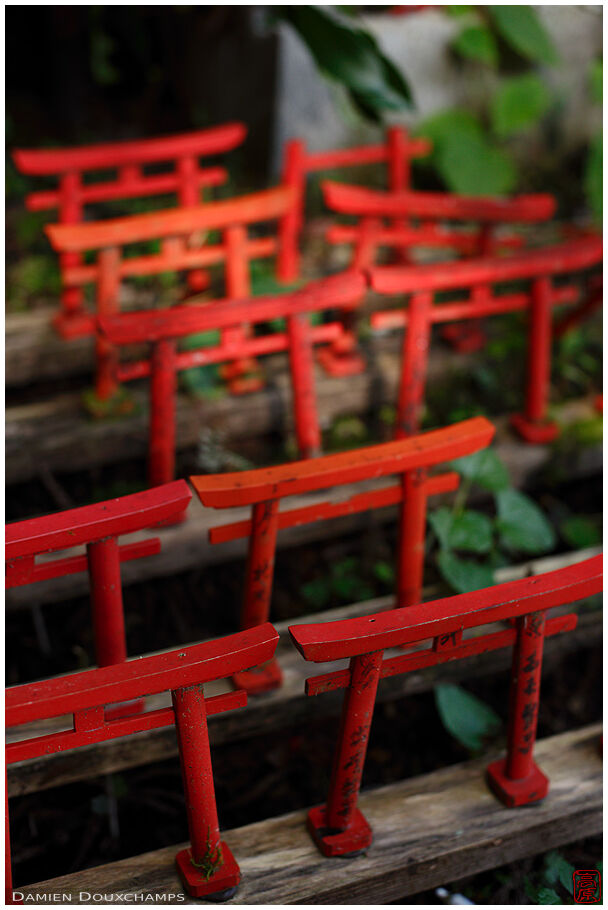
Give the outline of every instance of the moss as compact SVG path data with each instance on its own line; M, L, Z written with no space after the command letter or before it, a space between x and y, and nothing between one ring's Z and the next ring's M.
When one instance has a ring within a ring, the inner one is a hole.
M134 400L124 387L120 387L112 397L106 400L99 399L94 389L88 389L83 392L82 397L83 404L85 409L90 416L95 419L118 419L136 413L138 409Z
M219 843L215 851L211 849L210 840L210 832L208 831L206 850L205 854L200 862L196 862L192 856L190 860L193 866L200 871L207 882L215 873L224 863L221 845Z

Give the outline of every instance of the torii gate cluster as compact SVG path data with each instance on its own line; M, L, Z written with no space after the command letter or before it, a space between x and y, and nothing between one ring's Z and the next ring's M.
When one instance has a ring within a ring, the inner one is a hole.
M65 340L86 335L95 338L95 395L98 402L112 402L127 381L150 378L148 491L6 526L6 587L88 571L97 668L7 689L7 727L25 729L5 750L8 764L171 725L176 727L191 846L176 855L177 870L191 897L226 901L241 881L238 861L220 836L207 725L208 715L246 707L247 699L281 686L283 673L275 652L279 635L270 622L277 534L286 528L393 505L399 506L394 609L353 619L290 626L291 641L307 662L349 661L349 666L307 679L306 695L346 690L327 802L308 811L308 830L325 857L352 855L370 846L373 834L357 803L378 685L383 678L506 647L513 649L507 755L487 766L487 783L497 798L511 808L545 798L550 782L534 760L544 638L576 628L577 614L549 613L602 590L601 556L539 576L427 603L421 602L428 497L457 489L459 477L445 466L490 444L495 429L484 416L422 433L421 425L432 324L447 323L447 338L463 351L485 345L482 319L517 310L529 314L526 395L520 413L511 415L513 429L528 443L548 443L559 431L548 415L552 331L561 335L601 303L601 238L590 233L537 249L528 248L511 226L550 219L556 205L545 193L508 199L470 198L411 189L411 160L429 153L430 143L393 126L381 144L311 153L299 138L287 143L280 185L247 195L202 202L200 190L224 183L229 173L214 160L245 141L246 127L238 123L177 136L67 149L15 151L14 160L24 174L56 178L57 189L31 192L26 201L31 211L57 209L60 221L45 228L59 259L63 285L55 327ZM193 489L204 509L249 508L249 517L212 527L208 542L218 546L243 537L249 542L239 628L226 637L149 656L127 656L120 565L127 560L153 557L161 550L158 537L118 542L125 535L186 519ZM287 353L299 461L240 472L175 479L177 374L195 365L221 364L231 393L242 396L263 387L263 357ZM365 368L355 329L364 318L374 331L403 330L395 440L338 454L324 454L316 394L316 360L331 376L349 376ZM300 261L307 178L314 172L373 163L386 166L386 191L325 182L325 204L336 216L327 241L352 245L352 259L342 273L302 283ZM167 272L185 273L185 298L175 307L122 312L120 291L124 279ZM174 193L177 206L140 215L84 222L92 203ZM272 257L277 281L302 284L273 296L252 296L251 263ZM362 483L364 488L345 499L282 509L283 501ZM182 337L217 330L217 343L190 352L177 349ZM27 725L70 715L70 728L37 736ZM416 250L429 247L446 251L453 259L436 264L418 264ZM209 301L210 269L219 266L224 284L218 298ZM229 680L230 692L210 697L203 686L217 680ZM170 692L171 706L150 710L147 697ZM91 183L86 174L100 169L115 171L115 178ZM7 902L12 902L7 802ZM554 327L553 307L571 307ZM132 357L133 345L148 345L148 356ZM94 305L86 307L83 288L94 288ZM172 170L152 174L149 166L169 162ZM386 266L377 254L388 248L393 258Z

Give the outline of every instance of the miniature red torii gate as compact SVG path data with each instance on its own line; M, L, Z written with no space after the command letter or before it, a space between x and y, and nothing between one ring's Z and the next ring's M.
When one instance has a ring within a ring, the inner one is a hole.
M553 287L552 278L597 267L602 263L602 241L600 237L591 237L536 250L526 250L507 258L490 258L411 267L375 267L370 272L371 287L378 293L410 296L409 307L371 314L372 329L384 329L405 326L397 421L397 435L406 435L417 432L423 401L431 327L433 323L469 319L526 309L530 311L528 338L527 388L524 414L511 417L515 429L528 442L538 443L552 441L558 435L558 427L546 419L551 359L552 307L559 304L577 303L581 292L575 281ZM433 303L434 292L469 290L469 301ZM531 282L530 290L496 294L491 285L521 281Z
M272 590L277 533L280 529L401 503L397 552L397 602L410 604L419 602L422 584L427 498L431 495L456 489L460 480L455 471L428 477L428 469L455 458L472 453L488 445L494 433L492 424L480 417L411 438L280 466L229 474L192 476L190 480L203 505L221 509L239 506L252 506L251 519L209 529L209 540L213 544L249 536L249 544L244 597L241 615L241 628L248 628L268 620ZM324 502L279 513L279 503L286 497L392 475L400 475L396 484L360 493L342 502ZM236 677L235 684L253 693L275 688L281 684L281 670L274 660L266 666Z
M317 456L321 450L321 438L315 393L312 348L314 344L325 343L337 338L344 330L338 322L311 327L307 314L329 308L351 309L358 306L366 291L366 283L362 273L351 272L321 280L291 294L245 300L228 300L182 306L167 310L139 311L99 319L99 330L114 347L145 342L152 344L151 359L118 365L116 372L117 382L150 375L149 481L151 485L166 483L173 479L175 463L176 374L180 370L207 364L250 359L257 356L287 350L289 354L295 429L300 457L307 458ZM221 342L216 346L181 352L176 351L176 339L208 330L221 330ZM230 334L233 328L246 322L251 325L278 318L286 318L286 331L252 337Z
M83 220L86 204L174 193L181 208L200 205L200 189L224 183L228 175L223 167L200 168L198 158L228 152L243 142L247 131L242 123L235 122L208 129L162 137L56 149L17 149L11 154L19 172L32 176L57 177L58 189L33 192L26 195L26 207L31 211L57 209L61 224L77 224ZM78 284L71 285L66 272L81 265L81 252L70 251L59 255L64 288L61 295L61 311L55 320L55 326L64 338L91 334L90 321L84 309L82 290ZM170 173L146 174L143 168L160 162L174 162L174 168ZM117 171L117 178L85 182L84 174L101 170ZM189 287L193 290L202 289L205 274L198 270L188 274Z
M85 571L89 573L96 662L100 668L125 663L127 654L120 566L122 562L160 553L161 543L158 537L119 546L118 539L123 535L180 519L193 496L186 482L181 480L161 487L82 507L5 525L6 589ZM41 555L79 546L86 545L86 553L39 562L35 559ZM121 713L132 712L142 705L124 705Z
M326 235L328 242L335 244L354 244L352 265L366 269L375 265L379 247L387 246L401 253L413 247L436 247L447 248L466 256L486 256L521 247L524 239L519 235L495 236L495 226L518 223L534 223L552 218L557 204L550 194L521 195L509 198L491 197L474 197L435 192L382 192L354 186L326 181L321 185L326 206L338 214L356 216L360 223L353 225L332 225ZM482 347L486 339L478 321L445 326L443 336L461 352L471 352ZM460 222L460 229L446 228L441 221ZM478 227L472 230L462 226L477 221ZM348 339L353 346L355 339L351 333Z
M299 238L304 222L305 193L307 177L310 173L332 169L365 165L376 163L386 163L388 172L388 184L391 191L396 192L408 189L410 185L411 159L425 156L430 153L432 146L430 140L423 138L411 138L404 127L396 126L387 128L385 142L381 144L313 152L307 151L305 141L298 138L289 140L285 145L282 177L283 183L293 188L296 194L296 204L280 225L281 249L278 264L278 274L281 280L288 282L293 281L299 277Z
M397 192L409 189L411 178L411 162L413 158L428 156L432 147L430 141L424 138L411 138L404 127L394 126L387 129L384 144L329 150L318 152L308 152L303 139L292 139L286 143L282 176L283 183L295 190L296 196L294 207L279 226L281 248L277 265L279 279L293 282L300 274L299 255L299 242L305 216L305 200L307 176L312 173L337 168L354 167L376 163L385 163L387 167L387 182L391 191ZM319 353L319 362L330 375L338 376L353 375L363 371L364 363L357 351L353 333L350 329L337 343ZM356 257L352 266L360 267L359 261ZM349 325L350 320L345 316L345 324Z
M177 854L175 864L190 896L226 901L233 895L240 880L240 869L227 844L221 840L216 805L207 721L208 716L245 706L248 694L241 690L205 698L203 686L272 658L278 641L278 634L269 623L219 639L152 656L139 658L120 664L6 689L6 726L14 727L67 714L73 715L72 729L12 742L6 746L6 764L10 764L173 724L176 728L191 845ZM136 699L171 691L172 706L144 712L124 718L109 720L107 706ZM12 903L10 853L7 806L7 903Z
M248 239L247 230L250 225L283 218L293 205L294 193L289 187L277 187L266 191L185 209L175 209L79 225L49 225L46 229L54 249L61 253L99 250L95 264L75 266L65 271L66 281L73 285L96 284L96 316L110 316L119 311L119 292L121 280L127 276L148 275L224 263L227 297L241 299L251 295L249 264L252 259L270 257L278 252L278 238L271 236ZM96 394L101 401L109 400L115 390L116 352L107 340L98 336L96 342L97 371ZM159 253L127 258L122 255L122 248L130 244L159 239L162 246ZM222 231L223 241L187 249L185 238L198 231ZM232 325L228 332L232 343L243 337L244 327ZM239 377L250 365L235 364L231 378ZM88 317L91 333L96 329L95 314Z
M536 734L544 637L576 628L576 613L546 619L546 611L590 596L602 591L602 555L563 569L440 600L400 608L360 618L289 627L293 642L306 660L321 662L350 658L350 667L307 679L306 694L313 695L342 688L346 689L327 802L308 811L308 829L319 849L325 856L340 856L357 853L372 844L372 831L357 804L379 679L506 647L513 647L507 756L487 766L488 783L497 797L510 808L544 799L550 782L532 760ZM465 639L462 632L498 621L514 621L510 628ZM432 647L383 659L386 648L411 646L432 639Z

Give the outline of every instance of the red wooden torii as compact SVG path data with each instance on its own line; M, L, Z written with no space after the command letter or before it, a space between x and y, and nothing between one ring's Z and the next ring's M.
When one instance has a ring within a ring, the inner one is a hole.
M64 715L73 715L72 729L41 736L33 735L6 745L6 764L10 764L173 724L176 728L191 846L177 854L176 863L181 878L190 896L225 901L233 895L240 880L239 867L227 844L221 840L216 805L207 721L208 716L245 706L248 698L243 690L205 698L203 685L271 659L278 641L278 634L269 623L219 639L148 657L142 657L120 664L6 689L6 726L15 727ZM172 706L110 720L107 706L127 701L143 702L144 697L165 692L171 692ZM7 903L12 903L9 829L7 812Z
M507 224L532 223L549 219L555 212L556 200L549 194L522 195L509 198L491 197L474 197L435 192L402 191L390 193L327 181L321 184L326 206L339 215L355 216L360 220L354 225L336 224L329 228L326 235L331 244L354 244L352 266L366 269L375 265L379 247L390 247L405 265L409 260L408 251L414 248L434 247L447 249L468 257L486 256L522 247L523 238L516 234L496 236L496 228ZM482 347L486 339L477 321L445 326L442 334L461 352L471 352ZM355 337L351 334L348 340L354 346Z
M199 205L201 189L224 183L228 176L226 170L219 166L200 168L199 159L228 152L243 142L246 135L245 125L235 122L208 129L169 136L66 148L13 150L12 156L18 170L25 174L40 177L56 177L59 184L57 189L32 192L26 195L26 206L31 211L57 210L61 224L76 224L83 221L85 205L94 203L174 193L180 206L189 207ZM68 251L60 255L60 265L64 287L61 297L61 312L54 321L58 331L65 337L91 334L91 323L84 309L82 290L78 284L70 284L68 271L81 265L81 252ZM202 289L204 279L201 270L194 270L187 275L191 290ZM116 172L116 178L88 182L84 175L99 170ZM168 173L147 174L144 169L161 162L173 162L173 170Z
M341 856L356 853L371 845L373 834L357 803L379 679L506 647L513 647L507 756L487 766L488 783L496 796L510 808L537 801L547 796L549 781L533 760L537 722L544 637L576 628L576 613L546 618L547 610L597 594L602 590L602 555L563 569L440 600L335 622L297 625L289 627L292 640L305 659L315 663L350 658L350 667L307 679L306 693L314 695L342 688L346 689L327 802L308 811L308 828L320 851L327 856ZM499 621L515 622L508 629L465 638L462 633ZM386 649L420 644L431 640L432 646L383 659Z
M333 322L311 327L308 315L326 309L351 309L358 306L367 290L363 273L349 272L309 284L301 290L278 296L188 304L166 310L140 311L99 319L99 330L114 348L145 342L152 345L151 358L117 366L117 382L150 375L149 481L151 485L166 483L173 479L175 459L175 435L176 375L178 371L200 365L250 359L265 354L287 351L289 355L294 421L299 454L302 458L314 457L321 452L321 436L315 393L312 348L314 344L327 343L344 332L341 323ZM212 330L221 330L220 342L216 346L178 352L175 344L180 337ZM286 319L286 330L253 336L233 335L234 327L246 323L252 326L275 319Z
M96 331L96 317L111 316L119 312L119 294L122 278L183 270L220 263L224 263L226 293L229 298L243 299L251 295L249 267L251 260L273 256L279 251L279 241L273 236L248 238L248 226L284 218L293 205L295 195L290 187L277 187L265 191L193 207L167 210L86 224L48 225L46 231L53 246L59 253L98 251L94 264L73 266L65 272L67 282L76 286L94 283L96 287L96 313L88 315L90 332ZM106 401L116 392L117 352L107 340L98 336L96 342L97 373L95 390L99 400ZM132 257L124 257L123 250L131 244L158 239L161 245L160 252ZM189 248L186 241L189 236L200 231L221 231L222 240ZM245 334L245 327L233 325L225 331L224 343L241 341ZM229 376L232 380L237 378L254 365L237 363Z
M480 416L449 427L401 440L280 466L226 474L193 476L190 480L202 503L213 508L223 509L238 506L251 506L251 519L213 528L209 532L209 541L216 544L248 536L249 544L241 627L248 628L268 620L273 582L277 532L284 528L401 503L397 552L397 599L400 604L419 602L422 583L427 497L436 493L455 490L459 483L455 471L428 477L428 469L455 458L470 454L488 445L494 433L493 425ZM280 501L287 497L394 475L399 475L398 483L357 494L342 502L324 502L287 511L279 511ZM237 677L235 683L252 693L274 688L281 684L282 677L279 665L274 663Z
M513 415L512 422L517 431L527 442L538 443L552 441L558 434L557 426L547 420L547 411L551 356L552 306L577 302L580 297L580 277L554 285L553 278L598 267L602 261L602 239L595 236L536 250L525 250L505 259L497 257L412 267L375 267L370 272L371 288L381 294L407 296L409 300L407 307L371 314L372 329L384 329L405 326L397 421L397 435L406 435L417 431L423 405L429 343L432 323L467 320L519 310L529 310L527 384L524 414ZM434 293L450 291L458 293L464 289L468 291L469 299L450 301L434 304ZM497 293L493 286L511 282L529 282L529 289Z
M157 488L86 506L36 518L12 523L5 526L6 589L53 578L88 571L89 576L96 662L101 667L120 664L127 660L127 653L120 566L122 562L160 553L161 541L156 538L119 545L118 540L121 536L179 519L187 508L192 495L186 481L180 480ZM86 546L86 553L47 559L46 555L82 545ZM142 705L124 705L121 713L136 710Z

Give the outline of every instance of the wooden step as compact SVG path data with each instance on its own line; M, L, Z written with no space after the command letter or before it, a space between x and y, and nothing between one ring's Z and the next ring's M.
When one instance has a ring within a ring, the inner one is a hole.
M280 634L277 656L284 675L283 687L260 696L252 696L246 708L212 716L209 721L211 742L217 744L234 741L286 726L303 723L310 717L339 714L342 692L327 693L321 698L311 698L304 695L304 682L308 676L341 666L347 662L315 665L314 672L293 647L287 631L288 625L313 621L324 622L364 615L390 608L394 602L390 596L274 624ZM174 728L164 728L44 757L13 764L8 767L8 789L11 796L21 795L170 758L178 754ZM389 700L430 690L437 682L456 682L496 672L506 672L510 666L511 654L509 648L383 680L378 691L378 700ZM592 646L601 640L602 616L599 611L582 614L574 631L546 639L543 668L546 673L570 652ZM599 551L595 548L540 560L498 571L496 581L502 582L555 569L585 559ZM34 734L43 735L65 727L69 718L57 718L50 722L37 723L7 731L7 741L15 741ZM225 680L206 686L206 693L214 695L231 690L231 683ZM164 695L147 701L149 710L170 704L168 697ZM431 599L438 592L427 588L425 599ZM487 626L475 633L491 631Z
M600 725L594 725L538 741L534 758L552 782L549 795L542 803L508 810L493 797L484 781L484 770L493 755L363 793L358 804L374 830L374 842L365 855L350 859L325 859L314 846L305 829L305 811L299 811L222 833L240 865L242 880L238 892L228 904L383 904L599 833L602 827L602 762L599 749ZM164 903L179 903L185 899L173 862L181 844L19 889L30 902L44 900L43 895L62 894L64 902L89 903L104 901L92 895L107 895L108 902L116 902L119 895L138 895L138 904L151 894Z

